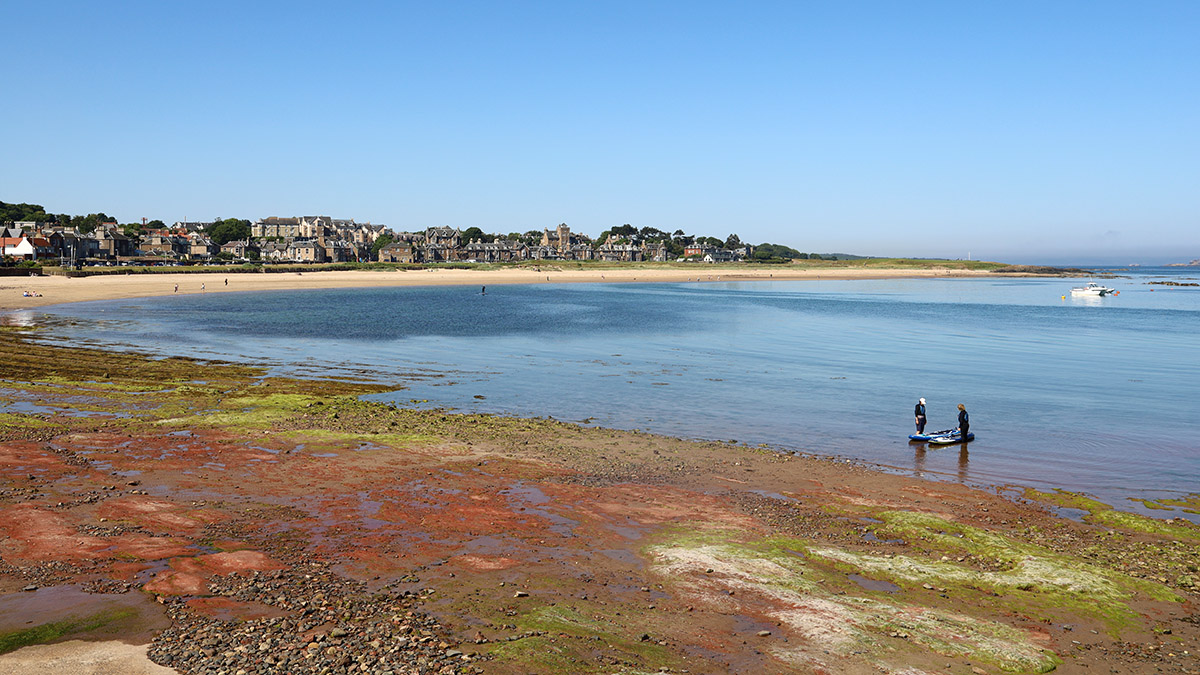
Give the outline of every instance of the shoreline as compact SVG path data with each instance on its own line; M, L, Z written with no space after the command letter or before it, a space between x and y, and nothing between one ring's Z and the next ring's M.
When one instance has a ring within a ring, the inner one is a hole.
M726 281L801 281L922 278L984 278L997 276L990 272L936 267L925 269L831 267L827 268L730 270L699 267L693 270L641 268L592 270L518 269L486 270L461 269L318 271L307 273L210 273L112 274L72 278L63 276L0 277L0 311L28 309L66 303L205 293L240 292L261 292L331 288L363 288L456 285L484 285L571 283L664 283ZM37 292L41 297L24 297L23 291Z
M842 459L532 419L402 408L360 400L387 385L271 377L255 367L165 359L30 342L12 328L0 331L0 401L32 404L30 411L0 413L0 599L26 604L17 624L62 625L54 594L77 585L76 601L95 612L121 597L133 613L103 629L143 645L145 626L170 625L145 650L129 650L129 661L197 673L224 655L243 670L315 673L364 657L398 672L416 663L434 664L443 673L610 672L615 659L638 671L826 672L1042 672L1056 666L1136 671L1157 667L1195 667L1200 625L1190 621L1200 597L1187 565L1199 563L1200 526L1147 520L1074 495L1026 492L1018 496L883 471ZM82 675L103 672L85 651L65 646L59 662ZM0 656L0 669L43 656L33 647ZM1064 506L1087 512L1083 520L1068 520L1051 509ZM956 644L941 639L951 625Z

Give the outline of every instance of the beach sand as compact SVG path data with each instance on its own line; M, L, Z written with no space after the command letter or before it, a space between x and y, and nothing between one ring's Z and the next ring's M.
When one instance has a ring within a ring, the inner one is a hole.
M813 280L989 276L988 272L941 268L915 269L885 268L822 268L781 266L769 269L758 268L732 271L697 265L695 269L618 268L590 270L557 270L548 265L542 269L512 269L490 270L461 269L318 271L303 273L215 273L116 274L71 278L62 276L0 277L0 310L30 308L62 303L182 294L369 287L451 285L481 285L600 282L604 283L763 280ZM24 297L26 291L39 293L41 297Z

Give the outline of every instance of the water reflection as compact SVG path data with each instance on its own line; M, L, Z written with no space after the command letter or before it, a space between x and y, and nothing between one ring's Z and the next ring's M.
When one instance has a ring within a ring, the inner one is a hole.
M914 474L920 478L925 472L926 450L926 446L923 442L916 445L914 459Z
M0 325L18 327L32 327L35 325L34 312L27 310L10 312L0 315Z
M968 444L967 442L963 442L960 447L958 462L958 472L957 476L959 481L966 484L969 473L969 461Z

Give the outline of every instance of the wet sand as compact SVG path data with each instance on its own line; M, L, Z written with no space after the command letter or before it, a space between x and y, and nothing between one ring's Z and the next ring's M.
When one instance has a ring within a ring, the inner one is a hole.
M278 290L407 286L532 284L541 283L603 283L759 280L815 280L989 276L988 272L941 268L915 269L860 267L812 267L782 266L768 269L720 270L698 265L694 269L618 268L598 270L557 270L548 265L540 270L528 269L478 270L466 269L434 269L401 271L326 271L302 273L215 273L114 274L72 278L62 276L0 277L0 310L29 308L61 303L184 294L232 292L264 292ZM24 291L37 292L41 297L24 297Z
M28 647L9 654L0 655L0 672L10 675L171 675L179 671L154 664L147 656L148 644L133 645L118 641L98 641L71 640L66 642Z

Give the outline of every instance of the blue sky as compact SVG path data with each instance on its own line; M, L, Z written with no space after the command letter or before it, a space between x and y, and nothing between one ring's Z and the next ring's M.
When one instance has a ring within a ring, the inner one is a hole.
M786 244L807 251L1019 261L1177 261L1200 257L1200 2L633 2L65 3L5 3L0 16L9 37L0 69L9 96L0 111L0 200L37 202L56 212L104 211L125 221L324 214L412 229L442 224L510 233L566 223L591 235L620 223Z

